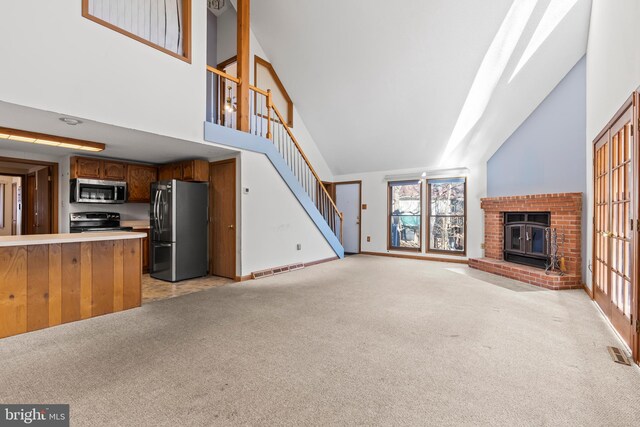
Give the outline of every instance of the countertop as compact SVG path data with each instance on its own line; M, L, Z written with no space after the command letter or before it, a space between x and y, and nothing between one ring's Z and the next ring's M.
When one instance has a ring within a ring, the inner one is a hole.
M150 225L149 220L123 220L120 222L120 226L125 227L132 227L135 229L150 229Z
M134 232L89 232L87 233L71 233L49 234L32 235L10 236L0 236L0 247L36 245L85 242L100 241L134 239L146 238L146 233Z

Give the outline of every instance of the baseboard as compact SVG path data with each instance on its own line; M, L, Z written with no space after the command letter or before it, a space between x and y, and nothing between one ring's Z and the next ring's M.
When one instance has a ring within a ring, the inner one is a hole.
M586 284L583 284L583 288L584 290L590 298L591 299L593 300L594 298L593 291L586 286Z
M429 257L413 255L399 254L391 253L369 252L363 251L359 254L366 255L378 256L398 258L412 259L426 261L442 262L462 264L468 264L468 259L453 259L438 257Z
M337 255L333 257L327 258L309 262L305 263L303 263L304 267L307 267L324 263L340 259ZM250 280L254 280L251 274L250 275L240 276L236 276L235 279L236 282L242 282Z
M328 262L333 261L340 259L338 256L334 256L334 257L327 258L319 260L306 263L304 263L305 267L316 265Z

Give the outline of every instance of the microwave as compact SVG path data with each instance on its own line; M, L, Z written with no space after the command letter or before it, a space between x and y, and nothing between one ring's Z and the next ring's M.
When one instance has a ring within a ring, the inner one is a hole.
M85 203L114 204L126 202L127 186L127 182L103 180L81 179L77 178L70 181L70 203Z

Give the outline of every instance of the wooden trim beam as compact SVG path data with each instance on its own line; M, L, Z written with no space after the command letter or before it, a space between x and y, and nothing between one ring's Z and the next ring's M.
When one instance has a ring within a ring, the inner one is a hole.
M250 92L249 88L250 74L250 0L237 0L237 76L240 80L237 93L237 110L236 114L237 120L237 130L246 132L250 132L250 113L249 109L250 105Z

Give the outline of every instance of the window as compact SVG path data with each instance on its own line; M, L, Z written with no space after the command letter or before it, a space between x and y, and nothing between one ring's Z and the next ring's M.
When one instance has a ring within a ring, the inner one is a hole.
M421 220L422 190L420 181L406 181L402 182L389 182L388 191L389 206L388 225L389 234L388 241L388 249L394 249L421 251L421 235L422 227Z
M429 233L428 251L465 254L466 246L466 178L450 178L446 179L427 179L429 227Z
M187 62L191 62L191 0L82 0L82 15L86 18L134 39Z

